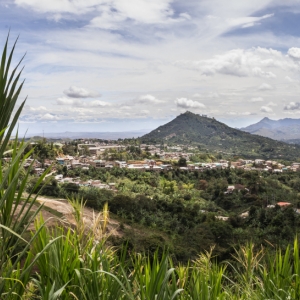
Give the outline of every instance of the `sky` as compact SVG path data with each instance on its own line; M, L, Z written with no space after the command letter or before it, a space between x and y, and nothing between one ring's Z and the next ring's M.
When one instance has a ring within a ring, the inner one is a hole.
M19 36L13 64L26 54L22 63L25 67L22 76L25 82L18 104L27 97L26 103L19 121L20 132L35 133L46 132L110 132L151 130L170 121L185 111L208 115L230 126L239 128L255 123L265 117L272 119L300 118L300 0L131 0L0 0L0 48L3 48L9 29L10 33L9 46Z

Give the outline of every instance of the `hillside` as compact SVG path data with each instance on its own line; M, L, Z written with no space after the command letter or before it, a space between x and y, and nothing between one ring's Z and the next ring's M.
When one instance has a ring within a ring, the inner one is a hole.
M212 151L218 151L229 154L242 155L245 157L259 158L258 157L267 159L272 158L294 160L298 158L300 147L296 145L291 145L260 136L251 134L237 129L234 129L214 119L201 116L187 111L187 112L180 115L170 122L152 131L141 138L141 142L146 143L161 143L165 142L172 143L190 145L197 145L204 149Z
M294 143L296 139L300 139L300 119L294 119L288 118L277 120L272 120L266 117L257 123L253 124L241 129L243 131L267 137L278 140Z

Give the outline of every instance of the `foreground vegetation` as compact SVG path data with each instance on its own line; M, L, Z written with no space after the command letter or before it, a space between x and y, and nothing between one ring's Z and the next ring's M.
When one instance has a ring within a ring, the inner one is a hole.
M30 168L25 172L23 167L27 158L32 153L24 150L29 146L24 142L18 143L18 137L9 145L12 132L24 105L23 101L15 115L10 118L22 87L17 85L20 74L9 70L14 48L8 56L6 43L2 56L0 68L0 219L0 299L6 300L23 299L44 299L48 300L65 299L91 300L102 299L155 300L184 299L300 299L300 263L298 238L283 251L279 248L273 247L269 250L247 243L243 246L236 246L234 253L228 260L220 264L213 254L213 249L196 254L194 260L189 260L184 264L179 263L166 249L154 251L150 255L136 252L123 245L117 248L110 245L107 231L108 217L108 206L102 203L103 211L95 216L92 223L86 224L83 215L83 205L80 194L70 200L74 210L74 221L71 225L62 219L57 219L56 226L49 227L40 214L41 207L36 208L36 198L31 195L37 191L46 173L30 186L28 196L23 198L30 174ZM171 190L176 191L174 184L161 184L166 196L172 195ZM5 166L1 160L9 150L12 158ZM187 213L184 206L171 202L169 207L177 206L178 210ZM30 229L33 221L35 225L34 229Z
M57 172L62 172L66 175L84 181L97 179L106 184L113 183L117 190L112 191L90 186L80 186L74 183L59 183L53 178L49 178L49 182L40 190L41 194L54 197L65 198L77 197L86 201L86 205L97 210L102 210L103 206L107 201L110 210L121 223L118 236L110 236L110 242L117 247L127 243L129 249L133 251L154 253L157 248L163 249L166 245L176 261L185 262L191 259L195 259L200 251L209 250L211 245L216 245L212 254L217 256L219 261L229 259L234 252L233 248L240 244L244 245L250 238L254 243L268 248L271 244L284 250L293 240L296 234L300 234L300 215L296 209L299 208L300 200L299 193L300 189L299 172L275 173L229 169L209 170L201 172L187 171L176 169L165 172L141 172L136 170L113 168L109 170L92 168L88 170L79 169L67 170L62 167ZM274 204L283 201L290 202L289 206L282 208ZM29 181L29 192L36 184L36 177ZM229 185L235 185L235 191L225 194ZM221 217L228 218L225 222Z
M199 254L196 259L184 265L176 265L167 250L160 253L156 251L151 258L144 254L128 252L126 247L119 249L112 248L107 243L106 226L108 219L107 207L96 217L91 225L87 226L84 222L82 216L82 206L78 200L73 202L76 222L72 229L65 224L58 224L53 228L47 228L41 217L36 220L35 225L37 234L34 235L26 252L22 251L19 255L23 257L22 264L14 264L15 256L9 257L7 266L2 271L0 293L2 299L142 299L159 299L163 300L172 299L298 299L300 288L300 271L299 244L297 240L283 252L278 249L271 253L262 248L256 248L250 243L244 247L240 247L230 261L218 264L212 256L212 251Z

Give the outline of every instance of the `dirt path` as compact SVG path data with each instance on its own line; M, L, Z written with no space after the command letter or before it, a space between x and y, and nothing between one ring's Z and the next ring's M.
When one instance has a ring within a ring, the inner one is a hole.
M42 204L46 207L48 207L62 214L63 216L63 220L75 226L76 222L73 214L74 210L71 204L65 199L56 199L50 198L43 196L38 196L37 201ZM83 216L84 223L88 226L92 226L98 213L98 212L93 210L93 209L85 207L84 209ZM110 218L109 219L107 227L107 230L109 234L120 236L120 234L118 230L120 223L117 221Z

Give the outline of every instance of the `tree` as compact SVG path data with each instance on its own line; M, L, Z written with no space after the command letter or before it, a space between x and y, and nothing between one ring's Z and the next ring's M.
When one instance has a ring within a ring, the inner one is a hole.
M187 165L187 162L185 158L184 157L180 157L178 161L178 166L182 166L183 167Z

